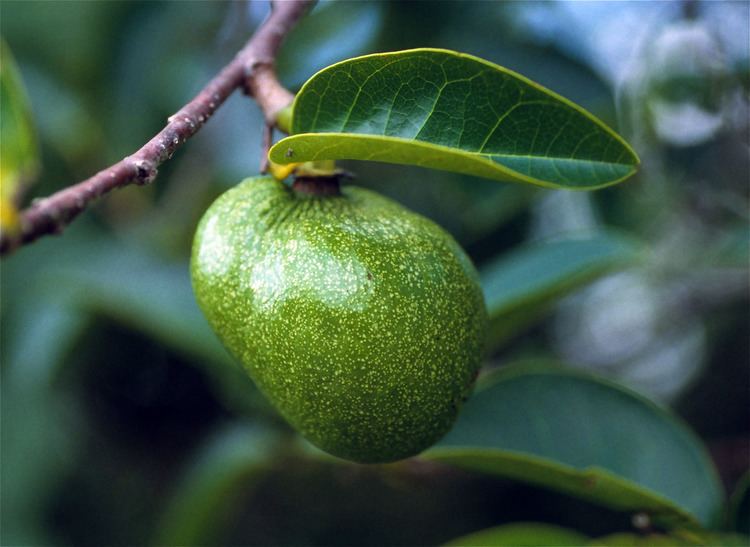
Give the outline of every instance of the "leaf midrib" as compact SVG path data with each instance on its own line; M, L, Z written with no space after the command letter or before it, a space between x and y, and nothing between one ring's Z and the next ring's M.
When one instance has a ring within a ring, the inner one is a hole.
M634 170L637 165L616 160L611 161L555 156L541 156L525 154L497 153L490 153L474 151L452 147L423 140L371 133L322 132L311 132L309 133L297 133L289 136L293 138L331 136L346 139L377 139L390 140L410 145L424 146L449 151L453 153L471 156L494 162L492 157L530 159L534 161L560 161L579 162L585 164L620 165ZM506 169L513 171L515 170L501 164ZM620 153L620 157L623 155L624 151Z

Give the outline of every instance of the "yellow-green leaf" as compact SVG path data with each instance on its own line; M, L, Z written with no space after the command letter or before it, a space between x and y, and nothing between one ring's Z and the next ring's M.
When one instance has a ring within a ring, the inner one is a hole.
M602 122L577 105L514 72L474 56L440 49L417 49L363 56L338 63L320 71L307 81L295 98L292 117L292 135L278 142L268 154L275 163L284 163L331 159L356 159L415 165L458 172L503 181L528 183L542 186L575 189L594 189L622 181L636 171L639 159L628 144Z
M0 142L2 161L0 165L0 184L3 201L14 197L20 183L33 175L37 167L37 151L36 140L33 128L30 105L17 67L8 46L4 40L0 39L0 120Z
M547 547L551 546L560 547L578 547L586 544L589 538L572 530L543 523L513 523L482 530L454 539L447 543L445 547Z

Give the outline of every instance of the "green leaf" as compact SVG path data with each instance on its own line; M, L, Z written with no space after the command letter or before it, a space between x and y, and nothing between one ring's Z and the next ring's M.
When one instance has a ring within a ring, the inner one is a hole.
M252 486L254 481L261 476L270 465L269 451L276 441L272 435L261 430L235 425L222 430L208 441L179 482L157 528L155 545L204 545L217 543L217 534L222 531L224 522L236 511L236 497Z
M595 547L683 547L702 545L696 542L661 534L652 534L644 535L629 533L618 533L594 539L588 545Z
M68 263L59 267L55 273L54 282L61 286L80 291L82 305L91 310L107 315L132 328L149 335L186 356L200 362L234 366L234 362L215 337L197 306L192 292L187 265L183 262L169 262L122 242L116 250L100 252L85 264Z
M0 399L2 422L0 430L0 484L0 502L3 524L0 534L0 545L52 544L44 528L46 503L59 486L60 477L69 471L82 444L81 433L69 395L54 382L54 374L74 346L87 325L86 317L73 308L66 294L41 295L34 292L36 287L27 281L24 287L14 282L13 275L6 275L7 264L3 264L3 304L11 294L18 300L10 316L3 311L3 327L0 360L2 364L2 381L0 385Z
M623 511L645 511L655 520L666 526L695 526L697 521L705 525L714 524L722 506L722 493L712 464L699 440L671 414L636 394L609 382L561 368L514 366L491 373L476 394L467 402L453 430L434 448L424 453L425 457L470 469L529 482L565 492Z
M54 269L40 274L37 283L48 283L61 291L68 290L77 296L80 309L103 315L146 335L180 353L208 373L224 402L247 411L268 411L268 405L244 371L221 345L197 305L192 291L187 262L168 261L140 247L122 241L114 248L110 247L94 252L84 261L58 263Z
M85 243L90 245L77 247L76 233L81 231L73 228L64 243L52 240L44 240L2 262L1 305L3 342L0 346L0 360L2 364L3 386L14 391L29 388L46 388L54 385L61 367L90 324L88 315L79 308L80 299L78 294L66 289L55 274L60 265L74 263L85 269L88 253L96 254L100 249L87 238Z
M75 419L75 406L68 394L57 391L50 385L39 386L21 385L7 385L3 379L0 400L2 423L0 438L2 461L0 468L0 500L3 524L0 534L0 545L50 545L55 542L47 528L49 500L59 491L61 478L66 477L85 442L82 438L80 424Z
M307 81L295 98L292 123L293 135L278 142L269 152L270 159L279 164L330 159L356 159L415 165L458 172L508 182L522 182L548 187L576 189L593 189L620 182L634 173L639 160L627 143L599 120L580 107L518 74L474 56L440 49L417 49L397 52L369 55L340 62L320 71Z
M749 538L731 534L719 534L699 532L695 533L682 530L677 530L667 535L654 533L646 535L627 533L613 534L592 540L587 544L596 547L709 547L747 547Z
M88 324L88 317L77 308L70 295L63 292L59 294L38 294L28 291L24 296L23 305L17 306L11 324L4 332L5 340L3 346L3 365L4 383L18 389L25 385L41 387L51 385L60 366L85 331Z
M2 159L0 166L0 210L1 225L3 229L15 229L17 222L15 202L21 184L29 182L37 170L38 155L35 135L33 129L30 105L17 67L7 44L0 37L0 121L0 155Z
M750 543L750 538L748 535L732 534L710 534L706 536L706 541L702 545L714 547L747 547Z
M583 545L588 541L587 537L574 531L560 527L542 523L513 523L482 530L453 540L447 543L446 547L452 546L495 547L547 547L553 545L557 547L577 547Z
M560 297L620 267L634 263L640 255L639 246L632 241L613 234L602 233L587 238L534 243L504 256L481 269L480 274L490 319L490 346L495 347L510 336L525 327Z

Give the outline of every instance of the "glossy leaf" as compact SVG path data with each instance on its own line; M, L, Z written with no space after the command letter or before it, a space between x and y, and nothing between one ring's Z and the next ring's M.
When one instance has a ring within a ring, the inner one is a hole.
M467 402L453 430L434 448L425 453L425 457L466 468L529 482L565 492L623 511L646 511L656 520L668 526L715 523L722 504L722 496L714 468L697 438L672 415L645 399L612 383L560 368L518 366L502 369L489 375L476 394Z
M37 168L38 155L35 134L32 126L30 105L17 67L8 46L4 40L0 39L0 120L0 155L3 159L0 163L0 218L3 229L15 229L17 222L15 202L21 182L27 182L33 176Z
M459 547L463 546L482 547L547 547L553 545L557 547L578 547L586 544L589 538L574 531L560 527L542 523L515 523L495 527L473 533L450 541L445 545Z
M490 345L495 346L525 326L545 310L560 297L619 267L634 263L639 258L639 247L632 241L612 234L602 233L591 237L530 244L511 253L482 268L480 273L490 320Z
M471 55L436 49L417 49L363 56L338 63L318 72L302 87L294 102L291 136L278 142L270 151L270 157L276 164L329 159L356 159L408 164L447 170L499 180L573 189L591 189L618 183L635 172L639 159L625 141L600 121L580 107L514 72Z

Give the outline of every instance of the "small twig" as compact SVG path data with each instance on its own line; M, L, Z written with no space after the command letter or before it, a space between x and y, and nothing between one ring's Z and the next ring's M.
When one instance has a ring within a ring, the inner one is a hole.
M241 87L254 98L262 110L267 124L274 125L277 112L292 103L293 95L279 83L274 70L274 61L285 37L311 4L313 0L273 0L271 14L229 64L201 90L199 94L169 119L167 125L138 151L87 179L42 199L35 200L20 216L20 230L13 234L0 233L0 253L5 254L44 235L59 233L97 198L115 189L134 184L144 185L153 181L161 164L172 156L177 149L196 133L235 90Z
M269 165L268 153L271 147L273 139L273 132L274 126L269 123L264 123L263 130L261 148L261 155L260 172L263 174L267 173Z

